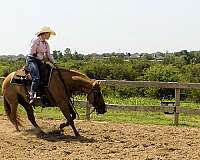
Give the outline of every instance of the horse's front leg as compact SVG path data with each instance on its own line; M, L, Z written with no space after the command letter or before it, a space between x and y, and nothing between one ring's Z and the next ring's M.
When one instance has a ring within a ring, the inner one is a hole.
M72 121L73 120L76 118L76 114L72 108L70 108L70 113L72 117ZM61 130L65 127L70 125L70 124L67 120L67 122L60 124L60 128Z
M67 122L60 124L60 129L63 130L63 128L70 125L68 121Z
M70 125L72 128L74 132L75 136L80 137L80 135L77 130L74 124L73 117L74 119L73 114L71 116L71 110L69 105L64 104L60 106L60 108L63 114L67 120L67 122L66 123L62 123L60 126L60 129L62 129L66 126Z
M75 126L74 121L70 121L72 122L69 122L74 132L76 137L80 137L80 135L77 130Z

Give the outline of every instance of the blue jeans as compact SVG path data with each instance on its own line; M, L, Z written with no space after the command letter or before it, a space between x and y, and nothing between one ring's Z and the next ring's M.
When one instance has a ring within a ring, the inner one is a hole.
M26 60L27 65L28 69L30 72L32 79L31 89L31 93L33 93L37 92L40 84L40 72L39 70L40 66L42 63L41 61L33 57L29 57L29 55Z

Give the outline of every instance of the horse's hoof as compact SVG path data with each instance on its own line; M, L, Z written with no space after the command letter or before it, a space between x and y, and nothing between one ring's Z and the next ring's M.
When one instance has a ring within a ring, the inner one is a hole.
M81 135L78 133L75 134L76 138L81 138Z
M62 132L59 130L54 130L48 133L56 134L60 134Z
M68 122L60 124L60 130L67 126L69 126L69 123Z
M43 131L41 131L36 134L38 137L42 137L46 135L47 134Z
M18 129L16 129L16 132L20 132L20 130Z
M38 134L45 134L45 133L42 129L38 128L35 128L35 130L37 133Z
M60 132L63 133L64 131L64 129L62 128L60 128Z

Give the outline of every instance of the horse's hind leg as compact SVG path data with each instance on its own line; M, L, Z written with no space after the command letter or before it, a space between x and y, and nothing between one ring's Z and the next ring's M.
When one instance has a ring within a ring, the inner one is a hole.
M38 125L35 120L34 113L32 106L21 97L17 99L20 101L19 102L24 108L26 110L27 114L29 120L35 128L37 128L41 133L42 131Z
M18 122L17 117L17 113L18 103L13 103L15 104L11 104L11 111L10 116L10 120L14 125L17 131L19 132L20 130L19 131L19 126L17 125L20 125L20 122Z
M9 96L6 94L4 94L4 107L7 115L12 124L14 125L17 131L20 131L18 125L22 125L20 124L20 120L17 116L17 112L18 102L16 101L16 97L15 95Z
M33 111L33 110L32 106L28 105L26 105L22 107L26 108L24 109L26 110L29 121L31 122L33 126L41 132L42 132L42 131L38 124L36 123L35 118Z

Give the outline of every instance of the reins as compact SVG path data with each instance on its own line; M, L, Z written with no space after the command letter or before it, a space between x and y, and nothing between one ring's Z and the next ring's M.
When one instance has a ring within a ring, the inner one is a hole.
M90 113L86 114L86 117L91 115L95 110L95 107Z
M75 113L78 117L79 119L79 115L75 108L74 103L74 98L75 97L70 96L69 90L69 87L65 85L65 83L60 71L58 67L57 69L58 73L58 75L64 87L65 93L68 97L69 98L69 102L71 106ZM73 102L72 103L71 97L73 98Z

